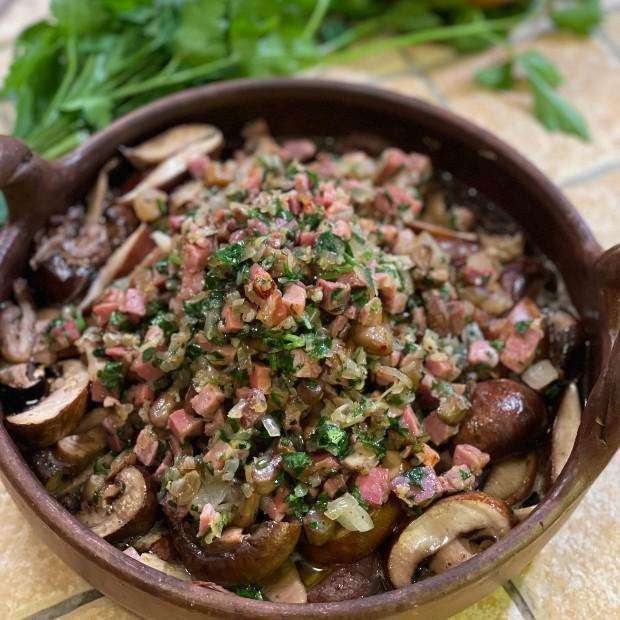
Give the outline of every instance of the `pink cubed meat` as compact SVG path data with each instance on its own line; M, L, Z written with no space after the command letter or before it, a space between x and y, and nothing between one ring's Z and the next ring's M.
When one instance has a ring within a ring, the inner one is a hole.
M252 368L249 374L249 383L251 387L261 390L264 393L268 392L271 387L271 375L270 368L263 364L257 363L253 363Z
M438 446L444 444L453 436L457 434L458 430L458 426L449 425L442 421L435 410L424 419L423 426L425 432L433 443Z
M303 315L305 309L306 295L306 291L305 287L299 284L292 284L288 286L282 299L285 305L292 316L299 318Z
M191 403L193 410L204 418L209 418L214 415L217 410L223 403L226 397L224 393L218 388L210 384L208 384L195 396L191 399Z
M473 366L482 365L493 368L499 363L499 355L496 349L486 340L479 340L471 343L469 347L468 356L468 363Z
M215 516L216 512L214 508L211 503L206 503L203 507L200 514L199 521L198 538L203 537L209 530Z
M490 455L469 444L458 444L455 448L453 454L453 465L466 465L473 474L479 475L490 460Z
M203 421L199 418L191 414L189 414L182 408L171 413L168 419L167 427L174 436L182 443L187 437L192 437L201 435L203 431Z
M154 464L156 459L159 444L157 436L150 427L144 427L137 436L136 442L134 447L134 451L139 461L144 465L148 467Z
M355 483L363 500L372 506L379 506L383 504L387 501L389 495L390 489L389 470L380 466L375 466L366 474L361 474L356 477Z
M350 295L351 289L350 285L337 282L328 281L321 278L317 281L317 285L322 289L323 294L323 298L321 302L321 307L329 312L332 312L344 309L348 303Z
M120 306L120 310L136 317L143 317L146 312L145 302L143 293L139 290L134 288L128 288L125 293L123 301Z

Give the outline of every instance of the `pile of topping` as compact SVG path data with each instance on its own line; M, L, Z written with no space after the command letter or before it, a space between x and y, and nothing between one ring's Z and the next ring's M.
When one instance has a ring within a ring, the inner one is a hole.
M3 356L27 374L41 363L68 394L81 385L67 365L82 359L87 391L59 436L43 439L16 415L6 419L10 429L31 449L34 470L81 520L137 557L147 551L173 564L180 561L194 577L262 596L257 588L276 569L298 579L294 550L317 565L362 562L390 536L395 526L428 510L491 497L480 492L491 462L527 453L549 427L548 407L568 373L578 336L578 323L569 312L540 306L535 300L542 288L528 288L545 269L525 252L521 233L500 234L484 227L477 212L443 193L427 156L387 147L377 158L360 151L326 152L306 138L277 143L260 121L247 128L244 147L228 159L218 159L222 135L213 127L183 133L181 127L124 154L133 163L147 169L128 193L108 192L106 200L117 210L131 208L139 223L93 280L81 306L65 306L51 321L40 317L27 354L11 356L15 328L29 312L10 304L1 312ZM105 519L131 490L135 511L116 528ZM408 560L405 578L392 551L389 578L396 587L410 582L416 566ZM513 516L501 497L488 504L505 521L494 521L499 536L511 527ZM257 561L244 545L250 540L270 557ZM220 558L227 547L236 551L234 571Z

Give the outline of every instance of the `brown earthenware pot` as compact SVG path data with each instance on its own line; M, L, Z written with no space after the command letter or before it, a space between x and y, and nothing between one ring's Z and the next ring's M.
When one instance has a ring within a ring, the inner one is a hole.
M0 468L5 484L27 521L55 552L92 585L129 610L150 619L313 619L446 618L495 589L523 568L559 528L620 445L620 341L617 337L620 305L620 245L604 254L579 215L547 178L522 156L493 136L446 111L423 102L367 87L309 80L228 81L171 95L121 118L59 162L44 162L13 138L0 138L0 186L9 200L11 225L0 234L0 299L8 295L13 279L23 271L31 234L52 213L62 212L89 187L101 166L116 153L119 145L133 144L175 124L191 121L207 121L220 127L229 141L238 140L242 125L259 117L265 118L276 136L318 136L354 139L376 149L389 144L430 153L434 164L480 190L506 210L525 228L532 241L559 267L573 302L584 319L590 342L592 384L575 448L561 477L530 517L493 546L461 566L405 588L364 599L329 604L283 605L244 599L180 581L138 563L90 532L51 498L32 473L4 428L0 426Z

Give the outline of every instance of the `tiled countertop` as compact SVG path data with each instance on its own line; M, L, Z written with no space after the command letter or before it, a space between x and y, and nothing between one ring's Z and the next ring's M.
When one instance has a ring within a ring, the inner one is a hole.
M546 133L531 116L528 92L486 93L471 82L472 71L493 61L496 51L456 60L446 47L431 45L391 52L344 67L333 67L319 73L337 79L367 82L443 105L500 135L529 158L558 183L579 210L605 248L620 242L620 0L609 0L604 3L610 13L605 24L591 40L565 34L549 33L544 23L518 34L519 47L543 51L560 67L566 79L560 90L586 115L594 139L588 144L568 136ZM587 494L565 526L526 570L505 586L457 616L458 620L545 620L620 619L620 457L619 453ZM7 493L0 486L0 617L4 619L123 620L135 617L100 595L36 539L17 511ZM4 74L9 62L11 41L23 25L46 14L48 0L0 0L0 75ZM0 107L0 130L6 130L10 121L10 111Z

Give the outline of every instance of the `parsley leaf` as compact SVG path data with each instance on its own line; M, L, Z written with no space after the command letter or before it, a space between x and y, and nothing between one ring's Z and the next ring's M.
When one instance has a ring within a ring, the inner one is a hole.
M513 75L513 61L507 61L498 63L486 68L477 71L474 76L476 81L481 85L489 89L496 90L509 90L514 87L515 82Z
M348 450L349 442L347 432L335 424L328 421L328 418L321 418L319 424L315 430L313 438L319 448L323 449L338 457L344 457Z
M532 324L533 320L527 320L517 321L514 325L515 330L521 337L525 337L530 325Z
M239 596L259 600L264 600L260 587L253 585L247 585L245 586L240 586L235 589L235 593Z
M573 2L573 5L556 10L551 13L551 17L553 21L558 27L584 35L590 34L601 22L603 18L603 12L600 4L600 0L581 0Z
M286 468L292 470L297 475L301 474L305 468L311 466L313 462L306 452L293 452L283 454L282 457L283 462Z
M122 363L117 361L110 361L99 371L97 375L103 386L109 390L113 390L122 383L124 376Z

